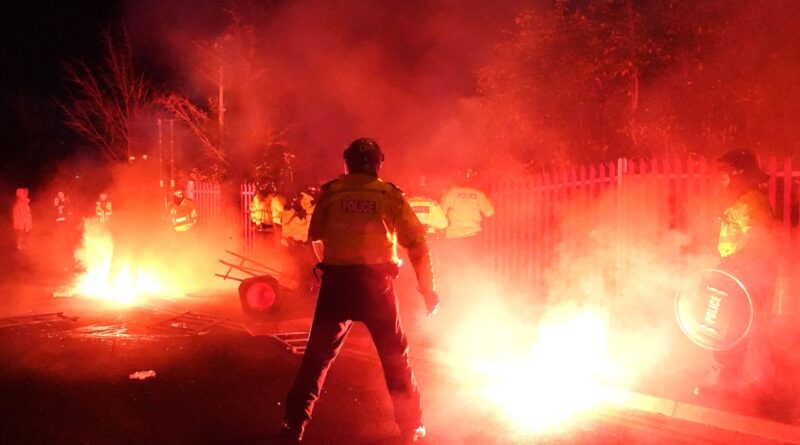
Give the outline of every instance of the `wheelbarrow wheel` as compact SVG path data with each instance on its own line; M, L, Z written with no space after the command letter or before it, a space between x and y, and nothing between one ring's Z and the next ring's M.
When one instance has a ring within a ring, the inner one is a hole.
M280 306L280 292L278 280L271 276L266 275L244 279L238 289L241 304L243 312L248 315L254 317L264 317L277 311Z

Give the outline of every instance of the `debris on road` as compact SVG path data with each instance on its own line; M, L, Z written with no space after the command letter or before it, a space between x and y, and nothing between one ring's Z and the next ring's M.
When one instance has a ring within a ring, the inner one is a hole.
M164 331L180 332L185 335L204 335L208 333L212 327L218 326L239 331L244 329L241 325L231 322L227 319L194 313L195 312L187 311L176 316L166 320L150 325L150 328L157 330Z
M22 316L4 318L0 319L0 328L20 327L38 324L65 321L77 321L79 317L73 317L65 316L62 311L55 313L50 313Z
M311 333L307 332L290 332L273 334L272 337L286 347L292 354L299 355L303 355L307 347L309 335Z
M154 370L146 370L144 371L138 371L134 373L133 373L128 376L130 380L137 380L141 381L145 380L149 378L155 378L157 374Z

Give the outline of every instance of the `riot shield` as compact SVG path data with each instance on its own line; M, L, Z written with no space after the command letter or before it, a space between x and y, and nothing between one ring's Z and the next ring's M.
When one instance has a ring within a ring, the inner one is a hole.
M709 269L688 279L675 295L675 314L680 328L692 342L703 348L714 351L727 351L735 348L743 342L752 330L755 313L752 297L745 284L734 275L718 269Z

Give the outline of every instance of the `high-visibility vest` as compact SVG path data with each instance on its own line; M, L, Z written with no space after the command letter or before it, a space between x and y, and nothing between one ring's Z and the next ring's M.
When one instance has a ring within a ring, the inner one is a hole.
M112 213L112 205L111 201L106 200L104 201L96 201L95 213L97 221L105 223L109 220Z
M270 200L269 195L264 195L260 193L255 193L249 205L250 212L250 217L252 222L257 225L264 224L271 224L272 222Z
M474 188L454 185L447 190L442 199L442 208L447 216L448 224L446 231L446 238L461 238L475 235L481 231L482 216L491 217L494 213L494 209L488 197L481 191Z
M356 173L343 175L335 180L323 185L309 226L309 238L313 241L322 241L324 246L324 263L332 265L382 264L398 262L397 244L407 247L426 243L425 230L402 193L397 187L378 178L367 174Z
M408 199L410 206L422 224L426 226L428 233L433 233L437 230L442 230L446 228L448 224L447 217L438 202L430 198L424 197L413 197Z
M281 214L284 210L286 200L281 195L273 194L263 194L259 192L254 195L250 204L250 214L251 220L254 224L261 225L281 224Z
M725 210L721 219L718 246L718 251L721 257L725 258L740 251L760 233L764 236L774 222L772 210L767 197L757 189L747 191L734 201L734 203ZM755 246L760 248L765 246Z
M194 201L189 198L184 198L180 204L172 204L170 207L170 217L174 230L178 232L186 232L196 225L197 221L197 211Z

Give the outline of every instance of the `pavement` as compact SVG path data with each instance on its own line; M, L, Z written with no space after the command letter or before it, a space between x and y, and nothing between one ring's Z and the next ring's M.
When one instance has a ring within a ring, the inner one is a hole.
M262 320L251 320L242 315L234 289L174 299L153 300L131 307L109 306L80 297L52 298L52 291L59 279L43 280L22 271L4 279L0 289L3 300L0 317L56 313L66 315L21 326L0 328L0 444L268 444L282 417L284 396L302 359L268 334L301 330L308 326L314 299L299 296L278 315ZM421 389L429 434L424 443L446 445L542 444L748 444L799 443L796 426L632 391L617 390L606 405L575 417L545 432L521 432L453 377L442 352L412 344L412 360ZM346 444L387 445L399 443L380 365L365 329L356 327L332 369L306 437L307 444ZM221 321L197 332L183 319L177 318L189 311ZM129 376L139 371L154 371L154 376L138 380Z

